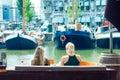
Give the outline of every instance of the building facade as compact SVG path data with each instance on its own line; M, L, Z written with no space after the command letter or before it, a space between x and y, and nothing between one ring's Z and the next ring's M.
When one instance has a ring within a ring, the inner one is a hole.
M19 15L17 6L16 5L16 0L0 0L0 14L1 12L0 18L0 22L2 23L11 22L15 22L23 20L21 19L23 18Z
M77 21L83 24L85 24L91 27L100 26L102 25L102 21L104 18L104 13L106 4L106 0L77 0L77 5L80 5L81 6L80 10L81 9L80 11L81 15L80 17L77 17ZM72 1L75 1L73 0L44 0L44 6L46 19L48 19L51 21L49 22L56 23L61 23L65 24L70 23L70 22L72 18L68 17L67 12L68 3L70 5L72 5Z
M39 13L35 13L37 17L41 18L42 19L47 20L51 23L53 24L56 23L63 24L67 24L71 22L72 18L73 17L68 17L68 15L67 11L68 5L73 5L72 3L73 1L77 1L77 5L80 5L81 8L80 9L81 16L77 17L77 21L81 23L81 24L85 24L91 27L100 26L102 25L102 21L104 18L104 13L106 4L106 0L39 0L39 3L36 4L40 4L39 6L35 7L38 11L37 12ZM16 0L0 0L0 22L8 22L12 21L10 22L17 21L22 21L22 17L18 14L18 10L16 4ZM35 1L33 0L34 2L35 4Z

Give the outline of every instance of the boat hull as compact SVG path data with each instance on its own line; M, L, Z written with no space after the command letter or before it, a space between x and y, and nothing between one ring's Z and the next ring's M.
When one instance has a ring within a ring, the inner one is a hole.
M16 35L11 35L7 37L5 42L7 50L8 49L20 50L31 49L35 49L37 47L37 43L35 39L32 37L26 35L20 34L14 34Z
M54 38L54 44L56 48L65 49L65 45L69 42L75 43L74 44L76 49L86 49L93 48L94 47L93 42L91 38L91 34L87 32L79 31L69 31L59 32L59 31L55 33ZM65 37L65 41L64 38L62 42L61 37L61 36L64 35Z
M51 41L52 39L52 35L54 34L50 33L46 33L44 34L45 36L45 41Z
M102 39L98 39L96 40L97 46L97 47L102 48L108 48L106 49L110 48L110 39L108 38L104 38ZM113 49L119 49L120 47L120 38L111 38L113 39L112 46L113 44Z
M100 48L106 48L107 49L111 47L111 48L116 49L120 48L120 32L116 31L112 31L111 33L111 37L110 35L110 31L111 31L109 27L107 26L101 26L100 28L99 26L94 34L94 35L96 42L96 46ZM111 42L110 40L111 38ZM115 28L114 27L114 29L115 29ZM110 46L110 44L111 44L111 45Z
M95 36L97 47L102 48L106 48L106 49L110 48L110 33L99 33L101 34L96 34ZM119 49L120 47L120 32L113 32L112 35L112 41L111 45L112 43L112 48L115 49Z

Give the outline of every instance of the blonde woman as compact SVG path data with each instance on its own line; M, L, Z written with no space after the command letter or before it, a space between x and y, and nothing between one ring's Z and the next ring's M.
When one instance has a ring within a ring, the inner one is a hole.
M74 52L75 48L75 47L73 43L69 42L66 44L66 53L68 54L62 57L60 63L59 61L59 65L64 66L80 66L81 59L80 55L75 54L75 50Z
M48 59L44 57L44 49L40 46L38 46L35 51L34 53L34 57L32 61L31 60L31 65L39 65L44 66L45 65L49 65L49 60Z

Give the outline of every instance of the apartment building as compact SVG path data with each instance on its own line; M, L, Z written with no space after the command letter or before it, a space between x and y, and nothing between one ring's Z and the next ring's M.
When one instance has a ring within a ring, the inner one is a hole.
M70 23L70 22L72 19L72 17L68 17L68 15L67 11L68 5L73 5L72 3L74 0L39 0L40 3L38 3L40 7L38 7L38 10L39 14L37 16L41 18L44 18L44 20L48 20L49 22L54 24L55 23L66 24ZM76 0L77 1L77 5L80 5L81 6L80 10L81 16L77 17L77 21L83 24L85 24L92 27L96 26L100 26L102 23L103 18L104 20L104 13L106 4L106 0ZM5 22L10 21L22 21L22 17L18 14L18 10L16 6L16 0L0 0L0 22L7 21ZM78 11L79 13L79 10Z
M80 17L77 17L78 22L83 23L81 24L85 24L92 27L97 26L98 26L102 25L102 21L104 18L104 13L106 4L106 0L77 0L77 5L80 5L81 6L80 10L81 9L80 11L81 15ZM44 0L44 6L46 17L46 19L48 19L53 23L59 23L66 24L70 22L72 18L68 17L67 12L67 10L68 4L72 6L72 1L74 0Z
M1 12L0 17L0 22L3 22L16 21L18 18L17 10L16 3L15 1L17 0L0 0L0 14Z

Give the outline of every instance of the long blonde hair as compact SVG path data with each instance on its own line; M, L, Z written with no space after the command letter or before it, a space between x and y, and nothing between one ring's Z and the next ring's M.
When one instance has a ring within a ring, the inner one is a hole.
M44 65L45 58L44 57L44 51L43 47L39 46L38 46L35 51L34 55L34 59L37 61L35 63L38 65Z

